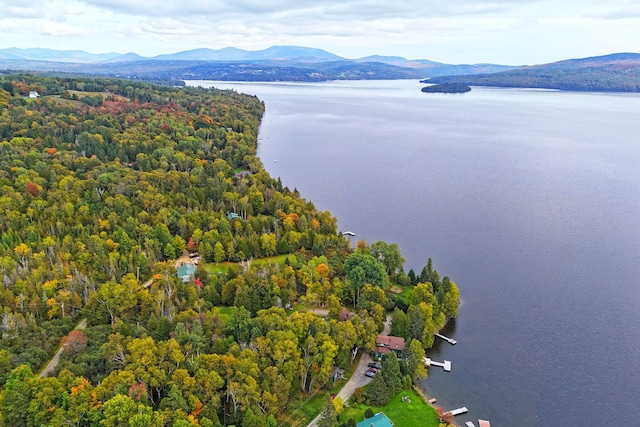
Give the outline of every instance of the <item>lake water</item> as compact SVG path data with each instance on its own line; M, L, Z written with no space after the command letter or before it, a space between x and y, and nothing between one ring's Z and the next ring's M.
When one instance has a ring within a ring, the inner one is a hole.
M569 426L640 425L640 95L630 94L603 94L510 89L477 88L465 95L423 94L415 81L359 81L312 84L267 84L215 83L215 86L258 95L266 104L258 153L270 174L338 217L339 229L353 231L357 240L398 242L407 261L404 269L419 272L430 256L441 276L448 275L461 289L462 301L459 318L445 330L459 342L454 346L437 341L431 358L452 360L452 373L432 367L423 386L446 409L468 406L469 414L456 417L457 424L483 417L496 426Z

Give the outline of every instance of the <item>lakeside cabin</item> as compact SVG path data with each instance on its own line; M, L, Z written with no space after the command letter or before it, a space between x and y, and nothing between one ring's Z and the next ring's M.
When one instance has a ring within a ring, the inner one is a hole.
M378 335L376 342L376 347L375 352L377 355L377 357L382 357L384 354L393 353L399 358L403 358L403 352L405 348L406 344L404 338L400 337L391 336L383 335Z

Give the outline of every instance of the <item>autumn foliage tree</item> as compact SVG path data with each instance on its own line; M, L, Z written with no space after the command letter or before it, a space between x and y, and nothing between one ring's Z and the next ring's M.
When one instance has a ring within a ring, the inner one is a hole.
M38 195L40 191L37 184L36 184L32 182L27 182L25 186L25 191L35 197L38 196Z
M88 342L88 338L84 332L80 330L74 329L68 335L63 338L62 342L62 346L66 354L76 354L83 351L86 347Z

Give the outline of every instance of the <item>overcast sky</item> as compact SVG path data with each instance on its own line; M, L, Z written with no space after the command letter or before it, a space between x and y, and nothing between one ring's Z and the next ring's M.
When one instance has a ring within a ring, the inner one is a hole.
M358 58L375 54L401 56L411 59L426 59L449 63L471 63L486 62L517 65L545 63L558 60L620 52L640 52L640 3L636 0L362 0L341 1L296 0L0 0L0 47L41 47L64 50L84 50L91 53L132 52L147 56L198 48L220 49L228 46L257 51L275 45L293 45L320 48L347 58Z

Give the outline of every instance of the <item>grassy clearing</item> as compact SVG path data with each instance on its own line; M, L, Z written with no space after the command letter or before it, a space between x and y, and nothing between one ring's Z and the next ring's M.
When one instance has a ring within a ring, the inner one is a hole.
M295 263L295 256L290 254L276 256L256 259L252 260L252 265L259 266L263 266L269 264L279 264L284 266L287 257L291 263ZM210 274L227 273L231 267L240 265L239 263L233 262L222 262L217 264L213 263L208 263L206 267Z
M293 405L291 406L295 409L284 418L278 425L284 427L303 427L308 425L320 412L323 408L326 396L326 392L319 392L303 400L301 396L301 400Z
M129 99L125 97L116 94L105 92L93 92L85 91L71 90L66 91L71 95L76 95L80 99L91 96L99 96L105 99L109 98L109 97L113 98L117 100L122 100L129 101Z
M224 316L230 316L232 312L231 307L223 306L215 306L212 313Z
M341 380L333 385L328 391L317 392L311 396L306 396L306 400L301 399L298 403L291 406L295 409L289 414L287 419L280 425L284 427L301 427L306 426L322 411L327 395L337 394L344 385L347 380ZM348 378L346 372L344 377Z
M301 400L296 404L292 405L293 410L282 420L279 426L286 427L303 427L308 425L323 409L326 397L329 395L338 393L354 372L357 366L357 362L344 369L344 373L345 379L336 382L326 391L318 392L312 396L302 396Z
M434 407L427 402L414 390L409 391L403 391L392 398L389 404L383 407L373 407L363 404L357 404L351 401L349 407L345 407L344 411L340 414L339 421L345 422L352 418L357 422L364 420L364 413L367 408L371 408L374 413L384 412L396 426L411 427L439 427L439 419ZM404 396L408 397L407 401L402 400Z

